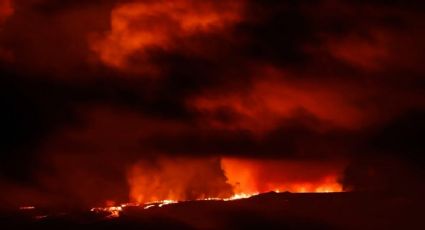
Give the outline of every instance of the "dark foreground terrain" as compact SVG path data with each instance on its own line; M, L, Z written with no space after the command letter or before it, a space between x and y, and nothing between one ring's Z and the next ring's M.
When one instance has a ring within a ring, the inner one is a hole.
M84 211L62 212L50 212L36 209L4 212L1 216L1 229L105 229L424 229L425 213L423 209L424 202L420 195L412 196L396 194L346 193L313 194L267 193L247 199L231 201L199 201L185 202L147 209L140 207L126 207L117 218L107 218L109 213Z

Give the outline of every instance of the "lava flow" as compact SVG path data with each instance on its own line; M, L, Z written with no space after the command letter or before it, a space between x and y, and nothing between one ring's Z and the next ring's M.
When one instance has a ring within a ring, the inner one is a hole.
M190 201L190 200L181 201L175 200L162 200L160 201L156 201L144 203L143 204L133 203L122 204L118 206L96 207L91 209L90 211L98 213L105 213L109 214L105 217L107 218L115 218L119 217L121 212L127 207L141 207L144 209L148 209L156 207L160 208L167 205ZM233 200L246 199L256 195L258 195L258 193L249 194L245 194L241 193L243 194L236 194L231 197L227 198L213 198L215 197L200 199L196 199L199 201L208 201L212 200L221 201L229 201Z
M101 213L107 213L106 218L116 218L120 217L121 212L122 212L128 207L139 207L145 209L145 210L153 208L160 208L171 204L175 204L183 202L188 202L193 200L164 200L160 201L157 201L140 204L136 203L130 203L122 204L118 206L96 207L91 209L90 212ZM228 198L215 198L213 197L194 200L197 201L225 201L223 202L238 200L247 199L260 194L261 193L249 193L251 194L243 193L239 193L241 194L236 194ZM329 190L324 191L316 191L316 193L320 193L343 192L338 190L333 191ZM276 189L275 193L280 193L280 191Z

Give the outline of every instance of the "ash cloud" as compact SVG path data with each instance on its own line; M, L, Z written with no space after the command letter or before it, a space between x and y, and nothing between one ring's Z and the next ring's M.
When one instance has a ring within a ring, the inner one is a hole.
M34 194L55 194L59 197L74 194L73 200L96 203L111 197L121 199L126 193L126 169L139 160L155 156L159 153L166 156L203 157L229 156L242 158L315 160L344 159L351 162L343 179L344 186L356 189L391 189L415 185L423 173L423 149L420 144L424 106L424 69L422 65L424 50L424 21L419 9L424 5L418 1L267 1L244 0L230 7L208 1L198 4L193 1L178 1L174 7L148 1L79 1L11 0L13 11L0 9L0 43L2 112L0 121L3 125L1 146L2 158L0 170L3 188L11 192L29 186ZM105 188L105 193L97 199L89 182L78 191L74 188L82 175ZM161 20L146 16L142 10L155 8ZM399 173L401 179L380 183L382 177ZM139 39L145 35L154 35L152 42L138 43ZM134 16L127 10L129 6L140 7ZM116 26L117 12L126 15ZM142 33L141 28L150 28L147 34ZM134 46L125 46L132 41L136 42ZM218 14L223 9L227 9L224 15ZM66 181L57 188L58 181ZM128 26L120 31L119 25ZM368 175L373 170L376 177Z

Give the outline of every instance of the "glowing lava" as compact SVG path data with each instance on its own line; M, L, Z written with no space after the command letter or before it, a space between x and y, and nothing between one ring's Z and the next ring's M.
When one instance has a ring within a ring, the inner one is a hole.
M119 217L121 212L127 207L131 206L132 207L143 207L143 209L148 209L156 207L159 208L163 207L167 205L174 204L182 202L187 202L191 200L177 201L179 200L163 200L161 201L157 201L149 202L141 204L135 203L130 203L124 204L117 206L101 207L97 207L93 208L90 210L91 212L102 213L107 213L109 214L105 217L108 218L115 218ZM212 200L221 201L229 201L242 199L246 199L256 195L258 195L258 193L250 194L245 194L241 193L243 194L236 194L228 198L211 198L197 199L197 201L208 201Z
M100 213L109 213L109 215L105 217L108 218L115 218L120 216L120 214L123 210L124 205L119 206L105 207L99 207L93 208L89 211Z
M179 201L175 200L162 200L164 201L147 202L149 203L140 204L134 203L136 204L123 204L118 206L104 207L100 207L92 208L90 211L98 213L105 213L109 214L104 218L118 218L123 211L125 211L125 208L130 206L133 207L140 207L146 210L153 208L160 208L168 205L180 203L185 202L189 202L190 200ZM246 199L261 194L259 193L251 193L253 194L239 193L241 194L236 194L228 198L213 198L215 197L200 199L195 200L197 201L224 201L224 202L237 200ZM326 189L318 192L335 192ZM279 193L279 191L277 190L273 192Z

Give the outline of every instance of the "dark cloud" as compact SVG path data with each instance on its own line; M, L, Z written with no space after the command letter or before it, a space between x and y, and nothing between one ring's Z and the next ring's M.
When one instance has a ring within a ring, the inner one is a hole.
M53 130L60 126L65 122L69 122L73 120L72 116L69 112L68 101L62 100L54 88L54 84L50 87L38 82L27 79L23 79L16 75L6 72L2 72L1 94L2 94L1 106L4 113L1 114L2 131L1 150L4 154L2 154L1 171L9 176L16 177L23 179L28 179L29 173L35 160L33 154L36 147L41 140ZM53 98L46 94L46 91L56 95Z
M356 134L343 129L336 129L324 131L320 131L314 126L318 124L318 121L311 117L303 118L302 117L295 119L283 120L276 129L258 137L247 130L232 130L196 129L182 134L177 137L173 136L154 136L149 139L148 146L153 145L152 147L169 153L194 155L205 154L213 156L219 154L224 156L275 159L283 158L288 159L323 159L332 158L337 151L340 154L350 154L346 146L351 146L356 139Z
M425 126L425 111L421 110L414 111L409 111L393 120L393 121L383 127L373 138L370 143L374 150L377 151L387 153L396 153L394 154L403 153L404 157L415 159L419 163L424 161L424 155L422 154L425 150L422 144L423 140L423 134Z
M421 189L417 191L423 191L423 185L419 182L424 173L424 154L422 133L424 128L423 117L424 115L423 110L414 110L404 113L378 128L371 130L364 141L357 145L357 151L362 154L357 154L354 159L347 168L343 182L347 188L362 190L385 190L401 192L406 192L406 188Z

